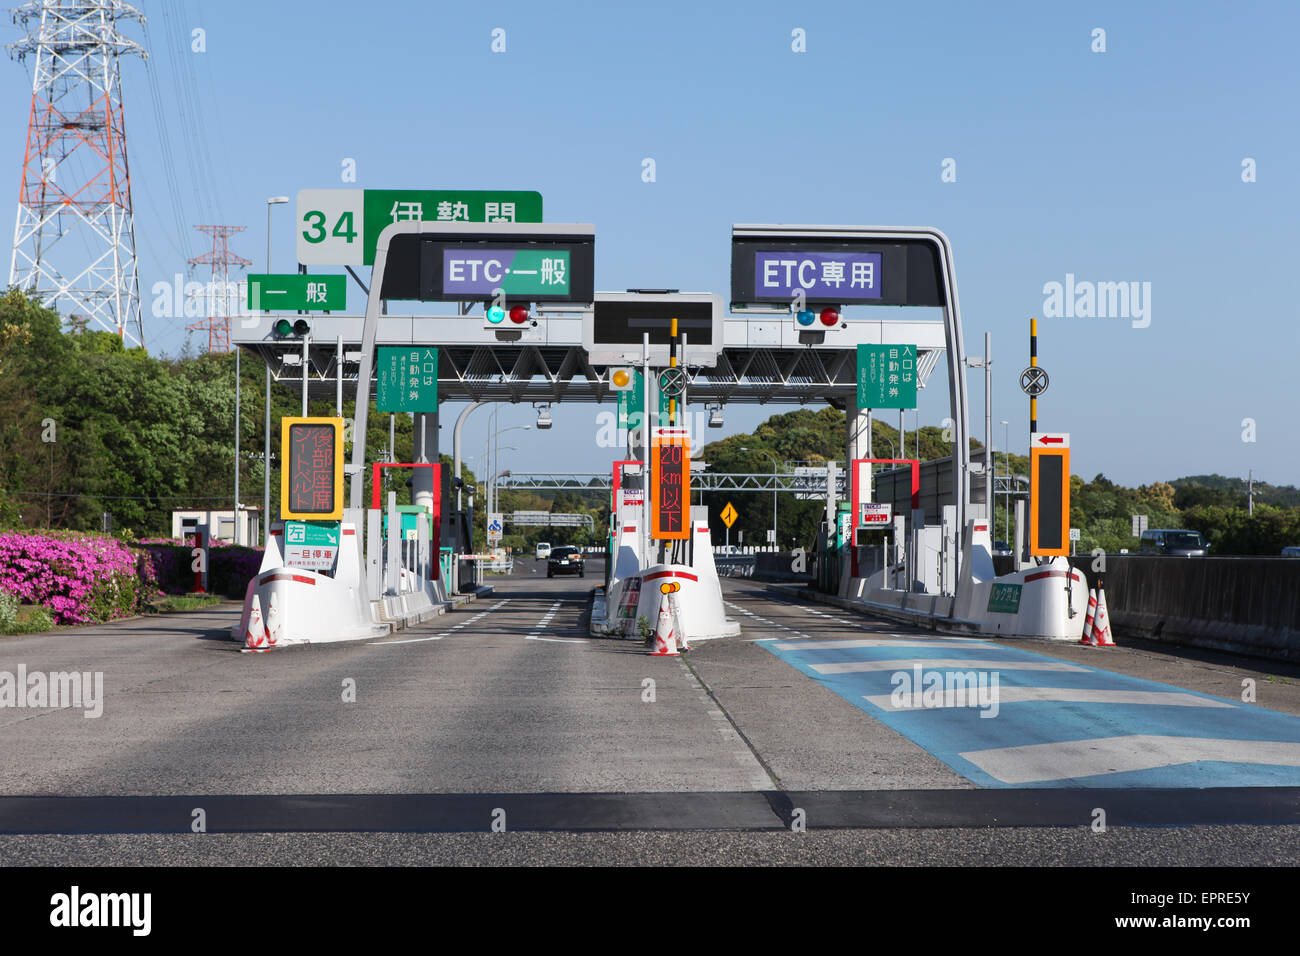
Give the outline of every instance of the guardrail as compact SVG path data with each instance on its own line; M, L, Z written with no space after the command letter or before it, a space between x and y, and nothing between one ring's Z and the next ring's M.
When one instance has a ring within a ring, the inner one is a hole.
M508 574L512 573L514 563L513 558L508 557L503 559L492 559L474 558L476 572L480 575L484 573L497 573Z
M719 576L736 577L752 577L756 564L756 557L752 555L715 555L714 560L715 568Z

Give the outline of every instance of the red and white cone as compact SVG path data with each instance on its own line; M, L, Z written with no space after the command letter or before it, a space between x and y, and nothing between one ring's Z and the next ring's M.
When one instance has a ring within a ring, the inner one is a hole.
M1089 589L1087 610L1080 644L1093 645L1095 641L1094 625L1097 606L1097 595L1095 589Z
M1116 646L1113 639L1105 597L1104 589L1098 589L1098 603L1094 633L1094 640L1097 645L1111 647Z
M255 593L253 596L249 620L246 628L245 641L246 648L255 649L262 647L266 640L266 633L261 611L259 598Z
M688 651L691 649L689 645L686 632L681 621L681 615L676 593L668 595L671 618L674 623L677 646L680 651Z
M669 604L666 594L660 602L656 628L654 633L652 650L648 653L652 656L680 656L676 643L672 615L669 608Z

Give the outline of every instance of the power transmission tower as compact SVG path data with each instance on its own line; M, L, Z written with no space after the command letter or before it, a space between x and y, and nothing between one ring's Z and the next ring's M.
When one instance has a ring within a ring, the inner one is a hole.
M247 267L252 261L230 252L227 242L230 236L246 229L242 226L216 225L195 226L195 228L211 236L213 244L210 252L189 260L190 265L211 264L212 273L205 295L207 319L185 326L189 330L207 330L209 334L208 352L230 352L230 316L239 313L239 286L230 282L229 271L232 265Z
M13 10L13 20L29 32L23 39L9 45L10 54L21 61L34 57L33 89L9 281L67 317L81 315L137 346L144 344L119 58L128 54L147 55L141 46L118 31L121 21L145 19L135 8L119 0L71 2L64 0L34 0Z

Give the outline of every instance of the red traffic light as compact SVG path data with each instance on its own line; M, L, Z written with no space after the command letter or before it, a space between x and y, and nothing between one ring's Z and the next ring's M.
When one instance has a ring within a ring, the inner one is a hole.
M822 324L829 327L837 325L840 320L840 313L834 308L827 307L822 310L819 317Z
M512 322L518 324L522 324L528 321L529 317L529 309L525 306L515 306L510 309L509 316Z

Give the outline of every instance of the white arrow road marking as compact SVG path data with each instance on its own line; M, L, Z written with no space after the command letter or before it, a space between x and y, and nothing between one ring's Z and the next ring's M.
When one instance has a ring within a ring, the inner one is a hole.
M1202 761L1300 767L1300 743L1276 741L1239 740L1151 735L1127 736L1059 742L966 752L959 755L1003 783L1020 784L1144 770Z
M1184 706L1188 707L1233 708L1231 703L1199 697L1189 693L1097 689L1091 688L1010 687L1000 686L994 696L1000 706L1025 702L1062 702L1107 704ZM912 694L905 694L904 706L895 706L891 694L865 696L863 698L884 710L940 709L911 706ZM953 707L957 688L945 689L943 707ZM974 687L964 694L969 701L975 698Z
M1063 662L1025 662L1009 660L911 659L859 661L810 665L813 670L823 674L835 674L898 670L910 671L918 664L926 671L938 669L951 670L1050 671L1087 672L1087 668Z

